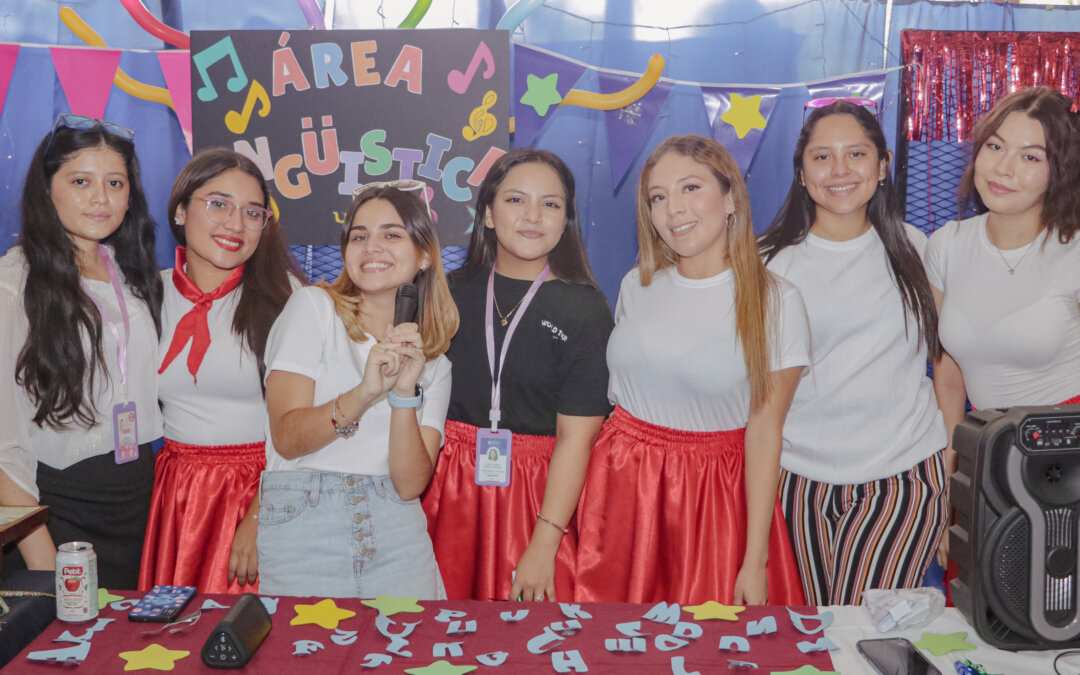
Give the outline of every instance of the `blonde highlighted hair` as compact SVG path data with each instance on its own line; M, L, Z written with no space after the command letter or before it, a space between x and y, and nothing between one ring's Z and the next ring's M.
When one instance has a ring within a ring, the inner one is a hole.
M778 300L776 282L760 260L754 232L747 189L737 165L726 149L714 140L695 134L669 137L651 153L642 170L637 196L637 222L639 249L637 266L643 286L648 286L657 271L677 266L680 256L662 240L653 224L648 191L651 172L661 157L669 153L678 154L708 167L724 192L731 194L735 207L734 213L728 217L728 253L733 271L735 286L736 329L742 348L751 391L751 410L755 410L767 400L770 388L770 350L775 337L769 329L769 313Z
M343 261L349 241L349 231L356 212L363 204L375 199L382 199L391 204L401 218L410 240L419 252L428 254L430 263L426 270L419 270L415 279L419 294L419 314L418 321L425 357L429 361L446 352L459 324L459 315L447 284L441 257L441 251L436 228L421 197L415 192L406 192L391 186L384 186L363 191L353 199L344 222L340 247ZM363 295L344 268L337 279L329 284L321 280L317 285L326 290L333 300L336 312L343 322L351 339L358 342L366 342L371 332L363 323Z

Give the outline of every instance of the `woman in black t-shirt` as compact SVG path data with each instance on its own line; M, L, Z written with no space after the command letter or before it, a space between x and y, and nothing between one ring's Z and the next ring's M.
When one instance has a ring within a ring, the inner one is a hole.
M571 520L583 485L593 443L610 408L607 398L606 342L614 324L607 301L597 287L584 252L577 216L572 173L562 160L550 152L526 148L512 150L493 164L479 189L475 219L466 262L449 280L462 322L447 354L453 364L453 383L443 449L423 504L449 599L571 600L577 535Z

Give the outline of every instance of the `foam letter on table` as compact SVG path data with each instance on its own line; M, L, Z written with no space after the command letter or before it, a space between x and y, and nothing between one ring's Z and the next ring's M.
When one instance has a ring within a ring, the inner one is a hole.
M549 625L552 630L557 633L564 636L572 636L582 629L581 623L577 619L572 619L565 622L554 622Z
M35 661L80 662L85 660L89 652L91 644L88 640L72 646L60 649L32 652L27 655L28 659Z
M436 622L449 623L454 619L459 619L467 616L467 612L458 610L454 610L443 608L439 612L434 619Z
M442 642L433 644L432 655L433 658L440 658L449 657L453 658L460 657L464 654L461 646L464 642Z
M388 628L396 623L386 616L380 611L375 620L376 627L380 634L387 638L391 641L387 648L387 651L405 657L411 657L413 653L403 650L408 646L409 642L406 638L415 628L421 622L409 623L402 622L403 631L396 633L392 633Z
M358 631L350 631L339 629L335 629L335 634L331 636L331 640L337 645L346 646L354 643L357 639Z
M777 625L775 617L771 616L767 616L759 621L749 621L747 625L747 636L756 636L775 633L777 632Z
M690 622L681 622L680 620L673 631L673 635L683 638L692 639L697 639L701 637L703 633L703 629L697 624Z
M323 644L317 641L309 640L300 640L294 642L294 650L293 655L308 655L325 648Z
M388 655L379 653L370 653L365 656L365 661L361 663L361 666L368 668L373 668L391 663L392 657Z
M91 640L94 633L104 630L106 626L115 620L110 618L99 618L93 626L89 628L79 636L72 635L70 631L66 631L52 641L56 642L68 642L81 643Z
M455 620L448 625L446 632L448 634L474 633L477 629L477 622L474 620L463 621Z
M272 615L276 614L279 598L274 598L261 597L259 598L269 614Z
M605 647L608 651L615 652L633 652L644 653L646 650L646 640L642 637L635 637L633 638L609 638L605 640Z
M649 635L644 633L640 632L641 626L641 621L635 621L633 622L627 622L616 624L616 629L623 635L630 637L643 637Z
M560 608L566 618L573 619L589 619L593 617L588 613L581 609L580 605L576 604L563 603L559 603Z
M673 604L669 605L663 601L654 606L644 615L644 619L666 624L673 625L677 624L681 616L681 607L677 604Z
M117 611L124 611L129 610L135 606L139 601L138 599L127 599L118 601L109 604L110 609Z
M719 643L719 649L723 650L732 651L747 652L750 648L748 640L744 637L740 636L722 636Z
M687 640L670 635L664 634L660 634L655 637L654 642L654 646L661 651L672 651L685 646L690 643Z
M545 626L542 634L535 636L528 641L527 646L528 650L534 654L543 654L555 646L563 641L562 637L551 630L550 626Z
M672 657L671 662L672 675L701 675L700 671L695 671L689 672L685 670L685 659L681 655L676 657Z
M507 659L510 653L503 651L495 652L479 655L476 658L479 663L486 666L501 666Z
M821 637L816 642L804 641L799 641L796 646L803 654L823 651L833 651L840 648L827 637Z
M834 619L832 612L823 612L813 615L805 615L797 613L788 608L791 621L794 627L801 632L808 635L823 631L831 625ZM817 628L809 629L805 626L805 621L812 621L816 620L821 623Z
M504 611L500 613L500 618L505 622L519 622L527 618L529 611L528 609L522 609L511 612L509 611Z
M211 599L206 599L203 603L200 609L203 610L228 609L228 606L222 605Z
M588 668L577 649L564 652L560 651L553 652L551 656L553 669L558 673L578 672L581 673L588 672Z

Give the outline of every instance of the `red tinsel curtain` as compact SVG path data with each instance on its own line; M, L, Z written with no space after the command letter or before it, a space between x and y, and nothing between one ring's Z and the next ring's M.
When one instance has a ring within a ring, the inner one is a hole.
M903 61L907 66L904 91L907 104L907 136L909 141L966 141L974 123L1004 95L1024 87L1045 85L1053 87L1076 99L1080 85L1080 32L993 32L904 30L902 34Z

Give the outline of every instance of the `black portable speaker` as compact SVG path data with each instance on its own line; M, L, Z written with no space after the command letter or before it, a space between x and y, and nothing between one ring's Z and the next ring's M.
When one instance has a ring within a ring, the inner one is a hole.
M1008 650L1080 647L1080 585L1077 578L1080 561L1080 404L972 411L954 431L953 446L959 455L959 467L950 480L950 501L957 514L957 522L949 529L951 558L959 565L958 577L950 582L953 603L989 645Z
M203 663L214 668L241 668L251 659L271 629L271 619L267 610L257 595L250 593L246 593L241 596L211 633L204 645L201 654Z

